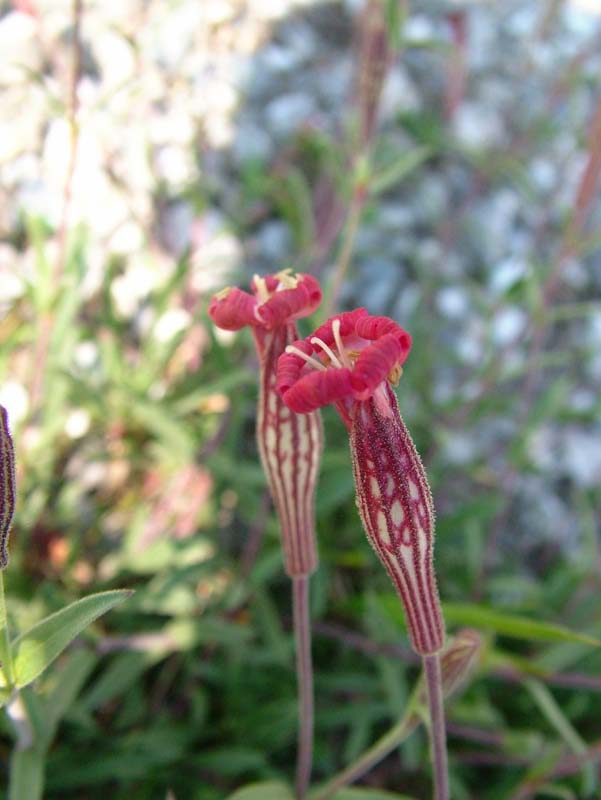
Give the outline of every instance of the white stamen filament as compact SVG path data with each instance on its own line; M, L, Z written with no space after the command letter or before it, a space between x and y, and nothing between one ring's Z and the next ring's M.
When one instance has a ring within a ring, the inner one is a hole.
M341 336L340 331L341 324L338 318L332 322L332 330L340 358L344 367L351 369L351 363L347 356Z
M265 279L260 277L259 275L255 274L253 277L253 281L255 286L258 299L260 303L264 303L268 301L270 297L270 295L267 289L266 283Z
M292 345L286 347L285 352L296 355L300 357L307 363L315 368L319 370L325 370L326 366L314 358L306 354L299 349Z
M342 364L338 358L327 344L317 337L314 337L310 340L311 344L318 345L327 355L330 359L333 365L338 368L342 368Z

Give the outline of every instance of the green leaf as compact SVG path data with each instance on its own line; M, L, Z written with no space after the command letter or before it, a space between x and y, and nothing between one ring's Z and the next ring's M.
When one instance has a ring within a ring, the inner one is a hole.
M444 603L443 607L445 618L448 622L492 630L496 633L520 639L544 641L563 641L580 642L596 647L601 646L601 641L585 634L573 631L561 625L534 620L527 617L504 613L478 605L455 603Z
M58 670L53 670L44 694L45 718L48 741L49 746L60 721L76 699L82 687L97 663L97 656L93 653L86 649L73 651Z
M289 787L285 784L277 782L262 782L260 783L252 784L242 788L227 797L226 800L294 800L293 794Z
M131 595L129 590L115 590L92 595L75 602L48 617L35 625L28 631L17 638L13 643L12 648L14 653L15 685L19 688L26 686L38 677L60 654L80 632L92 622Z

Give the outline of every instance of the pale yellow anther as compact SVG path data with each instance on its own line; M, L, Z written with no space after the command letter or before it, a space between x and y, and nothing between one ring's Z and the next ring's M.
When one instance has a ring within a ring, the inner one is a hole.
M226 287L225 287L214 295L214 298L219 301L226 299L232 290L233 287L229 286L228 286Z
M300 276L296 273L293 272L292 268L287 268L275 274L275 277L278 279L279 283L277 290L289 289L293 289L297 287L300 281Z
M388 379L392 385L396 387L398 384L402 375L403 371L402 367L399 365L395 365L390 372L388 376Z
M319 370L324 370L326 369L325 365L321 363L316 359L306 354L299 349L292 345L286 347L285 353L288 353L297 355L310 365Z
M342 368L342 364L338 358L329 346L318 337L314 337L310 340L311 343L320 347L326 354L329 358L331 362L334 366L338 368Z

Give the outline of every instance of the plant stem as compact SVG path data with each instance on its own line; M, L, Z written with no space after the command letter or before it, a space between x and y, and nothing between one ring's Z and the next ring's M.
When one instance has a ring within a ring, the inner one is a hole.
M337 306L343 283L349 268L356 238L358 231L364 204L364 193L355 189L351 202L346 222L340 251L335 268L331 292L327 306L326 313L327 317L331 316Z
M428 702L430 717L430 729L434 784L434 800L449 800L448 770L442 680L440 658L438 653L423 656L423 664L426 681Z
M314 703L313 694L313 674L311 650L311 639L309 601L309 575L292 576L294 626L296 645L296 662L299 704L299 720L296 783L296 800L304 800L311 776L313 749Z
M0 664L8 686L12 686L14 682L14 674L7 617L5 599L3 573L0 569Z

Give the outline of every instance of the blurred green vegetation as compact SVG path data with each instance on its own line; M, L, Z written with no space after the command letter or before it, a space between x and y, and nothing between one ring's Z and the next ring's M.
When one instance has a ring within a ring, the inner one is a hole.
M283 573L276 520L269 506L254 441L256 367L250 333L222 338L206 319L207 293L190 288L191 255L187 250L146 295L136 314L127 317L116 307L115 286L126 265L117 258L107 258L98 290L86 291L92 235L83 225L68 230L64 258L56 258L56 230L40 217L22 218L18 251L30 255L24 294L5 303L0 325L0 382L16 381L26 388L29 405L12 427L17 450L19 502L5 578L11 628L21 630L86 594L125 587L135 594L88 629L50 671L23 693L30 717L48 715L45 798L221 800L246 783L268 781L290 781L295 756L296 704L289 585ZM599 525L600 487L563 480L558 488L575 527L569 548L553 540L524 541L514 496L530 475L551 481L533 457L531 443L548 422L585 431L600 419L599 394L584 408L574 407L569 391L582 383L591 348L581 322L600 309L601 299L574 290L561 303L549 302L547 292L573 208L553 226L553 241L525 276L491 296L486 275L473 269L460 282L483 330L484 354L475 366L466 366L437 308L437 294L446 279L416 253L407 258L407 278L420 300L401 322L413 335L414 347L399 387L400 406L429 472L437 509L436 567L450 632L467 624L482 632L487 645L473 680L448 706L450 760L454 800L553 797L593 800L601 791L596 765L601 757L601 639ZM327 441L317 501L320 566L312 581L316 704L315 781L326 781L400 719L418 673L407 647L401 609L361 530L355 507L346 431L329 408L323 413ZM285 220L292 232L291 264L304 269L321 262L311 186L322 176L344 208L356 187L334 137L307 129L271 164L248 162L241 173L232 225L241 238L251 234L256 212ZM466 169L477 186L507 187L528 198L530 190L519 152L467 152L454 141L440 113L403 113L396 122L412 146L384 136L374 146L362 219L366 225L378 217L382 197L400 182L404 193L425 170ZM427 741L422 728L365 778L366 785L421 798L429 796ZM495 341L491 324L498 310L517 305L527 317L526 332L514 350ZM0 720L3 784L7 783L14 731L4 715ZM166 313L185 310L188 322L167 335L158 329ZM471 447L459 463L448 457L447 443L458 433ZM525 133L529 147L538 148L549 130L536 125ZM584 257L599 239L589 230L573 257ZM445 393L432 390L447 371L454 377ZM186 189L201 208L209 188ZM149 230L146 255L152 265L154 243ZM241 268L236 278L245 285L251 275ZM328 290L334 274L321 270Z

